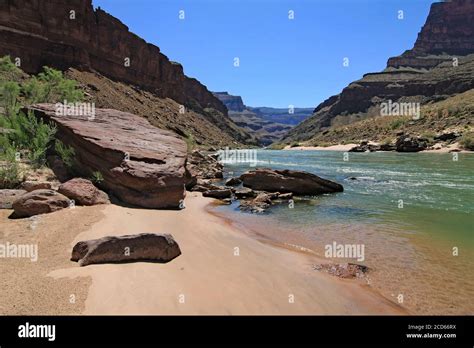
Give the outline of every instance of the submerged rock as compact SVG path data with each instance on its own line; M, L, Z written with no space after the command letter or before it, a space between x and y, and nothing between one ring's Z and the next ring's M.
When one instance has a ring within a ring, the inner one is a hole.
M257 190L272 192L291 193L295 195L314 195L326 193L343 192L343 186L339 184L310 173L302 171L286 170L276 170L265 168L260 168L245 173L240 176L244 186Z
M80 266L84 266L92 264L143 261L168 262L182 254L179 246L172 236L168 234L143 233L134 235L110 236L98 239L78 242L73 248L72 252L71 261L78 261Z
M325 264L315 265L312 267L316 270L326 272L332 275L337 276L341 278L360 278L364 277L369 270L367 266L351 263L346 263L342 264Z

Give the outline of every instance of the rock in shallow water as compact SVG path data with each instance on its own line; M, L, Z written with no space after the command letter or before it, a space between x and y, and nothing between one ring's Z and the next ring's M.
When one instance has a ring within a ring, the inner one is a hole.
M143 234L116 236L110 236L98 239L78 242L74 247L72 251L71 261L78 261L80 266L84 266L92 264L109 263L134 262L139 261L150 261L167 263L181 254L179 246L172 236L167 234L141 233Z
M276 170L265 168L260 168L245 173L240 176L244 186L255 190L259 190L271 192L292 193L296 195L312 195L337 192L343 192L343 186L337 183L321 178L318 176L304 171L282 170Z

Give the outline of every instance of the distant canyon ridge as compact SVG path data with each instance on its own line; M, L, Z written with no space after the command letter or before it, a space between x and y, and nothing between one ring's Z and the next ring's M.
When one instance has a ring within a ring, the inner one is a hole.
M267 146L281 139L292 128L312 115L314 108L300 108L292 106L285 108L261 107L253 107L245 105L241 96L230 95L228 92L212 92L227 108L229 116L236 124L254 137L260 145Z

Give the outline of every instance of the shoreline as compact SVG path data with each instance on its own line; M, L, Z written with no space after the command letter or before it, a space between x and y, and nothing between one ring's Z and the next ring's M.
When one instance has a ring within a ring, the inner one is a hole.
M350 144L343 144L333 145L325 147L321 146L301 146L291 147L288 145L281 150L288 151L334 151L347 152L353 148L360 145L358 144L352 143ZM423 150L415 153L474 153L474 151L465 150L460 148L459 143L455 143L440 148ZM376 152L397 152L395 151L373 151ZM369 142L369 144L378 145L378 143L374 142Z
M65 233L63 229L80 222L84 228L77 229L55 244L56 251L42 256L41 245L39 263L45 263L45 272L30 280L28 288L34 288L44 281L54 286L56 294L52 297L48 291L41 294L43 309L53 303L52 309L46 312L35 307L38 298L26 298L25 308L36 314L122 314L126 315L141 314L149 315L170 314L219 314L254 315L301 314L305 315L326 314L407 314L406 310L383 297L370 287L357 281L342 279L313 270L311 265L318 260L307 253L261 241L227 219L208 212L214 200L203 198L201 194L189 192L186 201L186 208L180 211L135 209L114 205L79 208L72 212L67 209L40 217L46 232L50 223L56 223L54 233L50 233L49 238L54 240L57 236ZM94 239L109 235L122 235L145 232L171 233L180 246L183 254L166 264L140 262L123 264L105 264L80 267L69 259L72 246L79 240ZM24 296L24 282L10 282L14 287L2 301L3 314L22 314L11 306ZM77 298L73 312L68 301L72 283L85 289L85 293ZM10 260L12 264L5 272L35 272L35 267L14 265L19 260ZM11 224L24 224L24 220L10 221ZM60 297L65 299L62 304L54 306ZM68 220L68 224L60 224L64 220ZM290 296L294 297L294 302L289 301Z

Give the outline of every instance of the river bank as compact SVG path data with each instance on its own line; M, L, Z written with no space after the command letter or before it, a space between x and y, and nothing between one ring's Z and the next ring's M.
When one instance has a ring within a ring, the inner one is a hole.
M405 310L385 299L364 283L350 280L343 280L314 270L312 265L322 260L306 253L279 247L250 236L242 227L216 216L208 211L211 200L204 198L198 193L189 193L186 199L186 209L181 211L134 209L114 205L73 208L41 216L33 233L28 228L30 221L2 219L2 234L1 239L14 243L39 243L38 261L12 259L0 263L1 270L7 280L1 284L3 295L0 302L1 314L239 314L404 314ZM142 263L92 265L81 268L69 259L72 246L79 240L98 238L108 235L118 235L143 232L171 233L180 246L183 254L168 264Z

